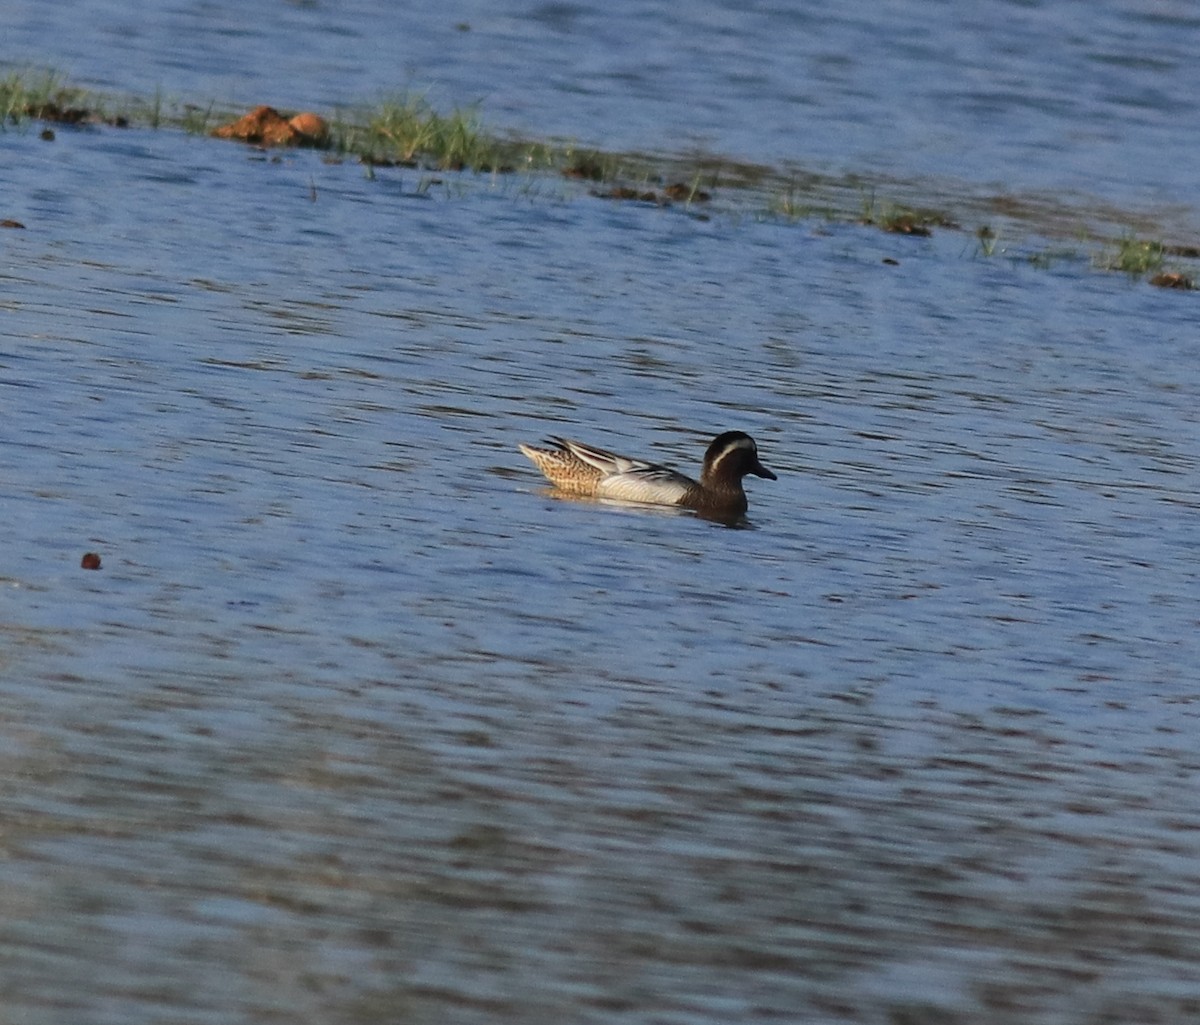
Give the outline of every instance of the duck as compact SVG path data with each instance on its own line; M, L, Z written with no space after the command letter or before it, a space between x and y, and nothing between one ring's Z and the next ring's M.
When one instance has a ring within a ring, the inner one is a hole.
M621 455L565 438L550 436L546 442L552 449L519 444L520 451L561 491L574 495L656 505L677 506L722 519L736 518L746 514L748 504L742 481L747 474L775 481L778 477L760 462L755 440L742 431L727 431L716 436L706 449L699 482L666 466Z

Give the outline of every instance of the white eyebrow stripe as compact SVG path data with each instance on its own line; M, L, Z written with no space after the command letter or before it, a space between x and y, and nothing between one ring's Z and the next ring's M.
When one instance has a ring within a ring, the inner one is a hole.
M746 450L756 453L756 446L752 439L748 438L740 438L729 442L712 460L711 465L715 467L724 459L735 451L740 450Z

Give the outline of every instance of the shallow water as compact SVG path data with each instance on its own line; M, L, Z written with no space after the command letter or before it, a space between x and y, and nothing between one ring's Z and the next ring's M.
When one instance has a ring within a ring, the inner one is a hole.
M932 180L926 192L987 183L1002 193L1080 194L1129 207L1162 207L1168 231L1179 218L1198 230L1190 202L1197 146L1190 125L1192 99L1200 90L1200 16L1185 4L1132 0L934 4L897 0L860 6L706 0L698 3L460 3L452 7L363 2L343 4L173 0L144 11L106 0L64 6L11 0L0 62L39 64L63 70L77 83L106 90L236 108L266 102L289 108L344 109L408 89L427 91L439 108L481 103L488 123L539 139L553 135L606 149L676 153L693 148L742 160L821 171Z
M4 789L0 976L8 1017L17 1022L397 1021L432 1022L1181 1022L1200 1012L1200 804L1196 784L1198 349L1191 298L1130 284L1070 260L1049 268L975 257L959 232L907 239L852 225L794 224L597 201L568 183L363 171L304 152L269 160L251 150L163 131L61 130L53 144L26 130L3 133L5 210L28 228L0 233L0 380L8 434L0 452L8 542L0 558L0 776ZM692 517L554 499L515 446L557 432L693 469L709 437L726 427L750 430L779 481L750 480L750 529L730 530ZM199 65L148 64L112 85L204 81ZM570 35L587 11L544 8L508 22ZM288 24L333 12L298 5L271 10ZM86 550L102 553L99 573L78 568ZM372 24L362 11L343 16L364 37Z

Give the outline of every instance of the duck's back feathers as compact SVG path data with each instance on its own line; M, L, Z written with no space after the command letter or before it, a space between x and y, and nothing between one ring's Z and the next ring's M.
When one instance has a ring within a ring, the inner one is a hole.
M610 451L563 438L551 437L546 440L553 449L521 445L520 449L558 488L576 493L627 501L663 504L679 504L698 485L691 479L664 466L619 455Z
M550 440L556 448L543 448L520 444L519 449L554 485L565 491L582 495L594 495L602 473L595 465L580 458L566 446L555 440Z

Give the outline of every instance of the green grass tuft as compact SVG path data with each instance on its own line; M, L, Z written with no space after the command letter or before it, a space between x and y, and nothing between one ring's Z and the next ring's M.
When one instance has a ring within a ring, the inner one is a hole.
M772 197L768 207L769 212L773 215L790 221L802 219L812 216L813 207L799 198L796 182L790 182L783 192Z
M1164 244L1160 241L1142 240L1129 235L1117 241L1115 251L1102 254L1099 259L1101 266L1105 269L1124 272L1133 277L1139 277L1162 269L1165 252Z
M47 71L30 75L14 72L0 80L0 120L5 124L19 124L30 118L37 118L54 109L62 110L85 107L88 95L81 89L66 86L58 73Z
M356 154L367 162L378 164L424 165L444 170L468 170L491 172L512 170L518 156L516 145L504 142L484 131L478 109L474 106L442 114L433 108L423 96L406 95L387 100L367 116L364 124L341 123L336 131L342 151Z

